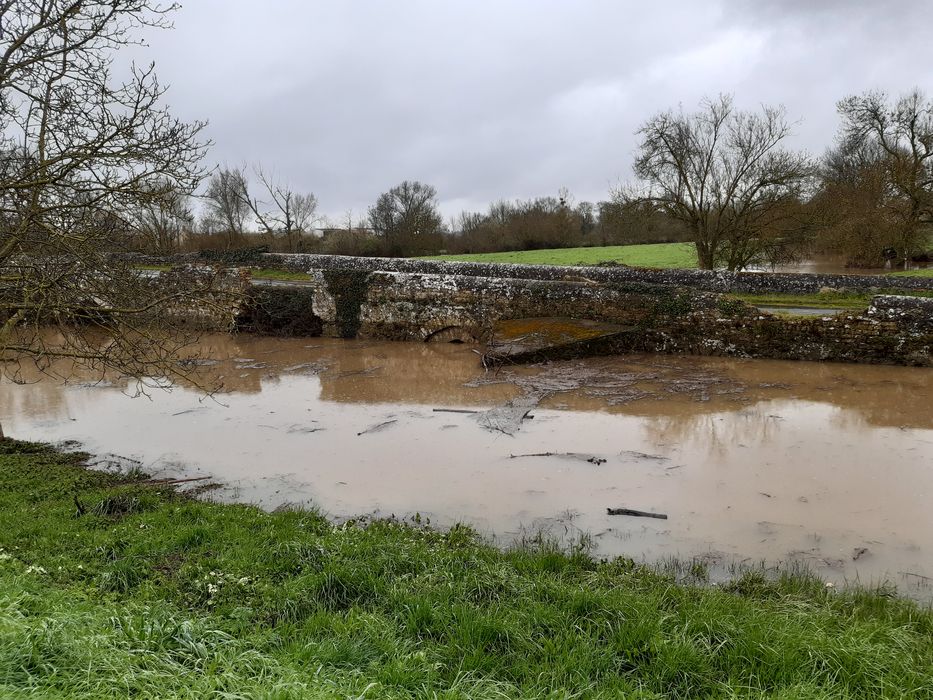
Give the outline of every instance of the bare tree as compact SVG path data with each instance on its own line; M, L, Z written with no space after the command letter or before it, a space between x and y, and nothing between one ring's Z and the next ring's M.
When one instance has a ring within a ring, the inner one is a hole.
M118 83L111 78L112 55L121 47L135 42L134 34L144 28L167 27L167 14L176 7L147 0L7 0L0 4L0 311L0 371L15 378L19 362L30 361L50 371L56 359L77 362L139 378L185 375L185 367L177 362L178 353L191 341L177 312L197 302L217 302L218 280L210 274L154 280L139 274L125 258L111 254L122 225L164 187L179 193L191 193L204 175L199 165L206 145L198 139L203 123L184 123L171 116L161 104L164 90L155 77L153 66L133 67L127 80Z
M193 228L194 216L188 202L188 196L174 187L171 182L157 180L142 188L140 200L128 213L130 225L147 251L158 254L170 254L176 252L184 234Z
M883 175L884 191L879 203L888 218L894 221L897 252L906 268L912 255L922 250L929 225L933 220L933 101L929 100L917 89L890 104L885 92L869 92L859 96L849 96L838 103L838 111L843 120L840 142L849 153L871 154L871 166Z
M819 173L819 189L808 204L818 233L813 242L817 251L842 256L847 264L857 267L877 267L890 260L898 244L898 223L889 204L890 192L885 171L883 152L873 144L855 142L842 137L824 154Z
M645 184L645 191L635 192L634 198L654 202L663 212L688 226L695 241L700 267L710 269L721 264L732 270L741 268L756 260L787 235L797 232L803 225L799 212L799 201L812 176L813 169L808 156L781 148L790 131L782 108L765 107L760 114L737 111L728 95L716 99L704 101L696 114L667 111L651 118L637 132L641 139L634 168L636 176ZM619 192L616 199L632 199L632 193Z
M316 220L317 199L312 193L304 194L295 192L286 185L280 183L263 171L262 167L256 167L255 172L264 193L263 200L251 196L244 178L240 196L243 202L271 241L280 235L284 237L288 252L298 252L301 235L309 230L314 224Z
M417 181L406 180L379 196L376 202L369 210L369 218L371 226L384 239L387 253L395 255L407 253L416 248L423 247L425 241L441 231L443 227L443 220L437 207L437 194L434 187Z
M206 204L208 225L210 229L220 231L226 234L226 247L230 248L245 234L250 210L248 205L247 180L244 170L225 166L216 170L210 177L203 197Z

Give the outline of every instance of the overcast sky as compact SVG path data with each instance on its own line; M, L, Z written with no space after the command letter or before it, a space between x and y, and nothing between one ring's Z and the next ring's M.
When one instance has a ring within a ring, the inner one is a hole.
M297 189L316 193L322 212L337 220L348 208L361 215L382 191L407 178L435 185L445 215L484 207L494 199L553 195L567 186L576 200L603 200L613 185L630 177L637 125L656 112L681 104L692 110L703 97L729 91L743 108L782 103L797 124L793 145L819 155L832 140L836 129L835 102L844 95L879 87L895 94L918 86L933 93L933 0L704 0L626 2L616 0L188 0L174 17L175 29L153 34L138 58L155 59L161 80L172 85L167 99L178 117L208 120L212 163L261 163Z

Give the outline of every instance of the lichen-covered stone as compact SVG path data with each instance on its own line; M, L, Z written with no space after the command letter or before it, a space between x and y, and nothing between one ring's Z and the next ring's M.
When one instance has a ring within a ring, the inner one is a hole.
M822 317L790 317L768 314L738 300L690 288L631 280L595 284L584 281L379 271L365 272L372 259L353 258L327 259L327 270L308 270L312 281L315 314L322 319L324 335L346 336L333 286L328 280L340 269L336 262L347 260L349 273L365 276L365 292L353 301L359 313L357 337L420 341L437 338L489 340L497 323L509 319L563 317L617 324L634 330L610 337L580 341L578 353L655 352L769 358L930 365L933 342L933 299L889 295L875 297L871 306L861 313L828 313ZM561 346L561 358L575 350ZM547 357L547 351L536 351L536 357Z
M606 284L641 283L688 287L708 292L759 294L775 293L798 294L814 294L823 290L871 293L880 290L933 290L933 278L868 275L832 275L805 273L733 272L723 270L661 269L634 268L622 265L610 266L564 267L560 266L440 261L399 258L380 258L303 254L266 254L263 258L269 266L303 272L332 269L498 278L579 281L589 281Z

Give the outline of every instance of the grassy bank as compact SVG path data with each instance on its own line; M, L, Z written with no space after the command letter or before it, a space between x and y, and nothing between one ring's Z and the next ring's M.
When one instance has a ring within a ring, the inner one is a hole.
M888 273L892 276L898 276L933 277L933 268L926 268L922 269L916 269L892 273Z
M794 307L801 307L824 308L832 310L864 311L870 304L875 293L862 293L832 290L813 294L745 294L731 293L727 296L739 299L755 306ZM879 289L877 293L924 297L933 297L933 292L922 290Z
M459 261L561 265L594 265L606 262L614 262L635 267L692 269L698 266L695 246L691 243L670 243L666 244L643 244L619 246L573 248L493 253L430 256L424 259ZM933 268L886 273L892 276L910 276L933 277ZM860 274L858 269L852 269L850 274Z
M815 580L789 577L773 582L753 573L725 587L686 586L627 561L596 562L584 553L561 553L544 543L505 553L484 545L465 527L442 533L386 522L334 526L317 514L305 512L266 513L251 507L213 504L184 498L167 487L79 468L77 459L40 446L5 441L0 450L0 696L90 698L160 697L383 698L633 697L876 698L933 698L933 612L882 593L834 592Z
M450 260L474 262L537 264L558 265L593 265L605 262L614 262L636 267L663 268L697 268L697 259L695 246L691 243L671 243L667 244L649 244L618 246L551 249L494 253L433 256L426 259Z

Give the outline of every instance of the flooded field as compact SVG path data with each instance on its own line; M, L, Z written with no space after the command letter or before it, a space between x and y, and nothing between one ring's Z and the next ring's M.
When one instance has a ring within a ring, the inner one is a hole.
M413 518L442 526L465 521L502 544L543 531L568 543L587 541L600 556L622 554L650 561L699 558L723 574L734 564L805 564L830 581L893 582L905 594L930 598L933 570L933 371L921 369L684 357L640 356L586 360L484 372L470 346L218 337L206 338L206 350L221 361L204 363L204 381L223 383L212 399L184 387L131 399L132 388L78 377L65 385L49 380L21 385L0 384L0 421L7 435L23 439L78 442L103 464L134 466L159 476L204 477L221 485L212 497L257 503L270 510L287 504L314 505L337 519L367 514ZM610 507L667 515L667 519L608 515Z
M846 267L845 260L828 256L820 256L785 265L763 268L769 271L797 273L829 274L881 275L904 270L903 263L892 263L885 267L869 268ZM923 262L909 262L907 269L914 270L927 269L931 263Z

